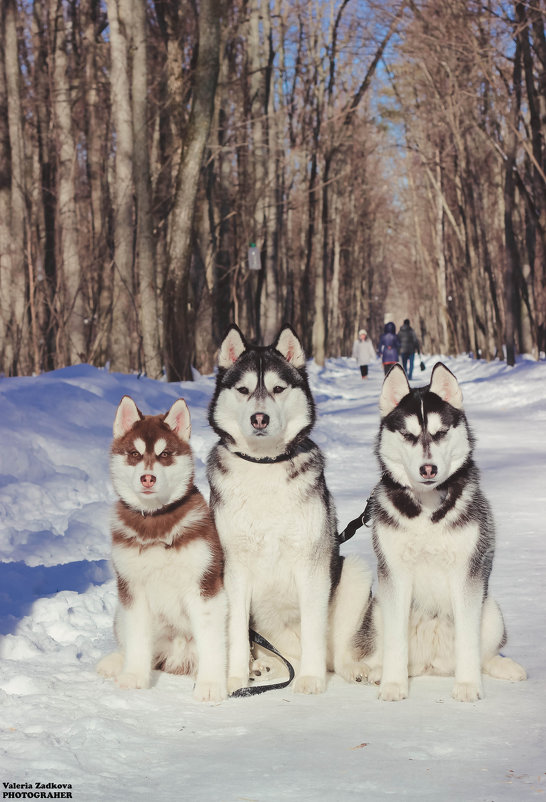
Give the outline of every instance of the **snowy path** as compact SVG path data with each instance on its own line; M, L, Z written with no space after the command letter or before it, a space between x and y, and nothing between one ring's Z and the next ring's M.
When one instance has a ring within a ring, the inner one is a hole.
M491 589L503 608L510 639L505 651L526 667L530 680L516 685L485 678L486 699L468 706L451 700L451 679L421 677L410 682L410 699L396 705L377 702L375 687L348 685L334 676L321 697L302 697L285 690L208 707L192 701L190 679L159 674L150 691L121 691L94 673L95 662L113 646L112 623L116 592L109 571L108 511L112 496L106 467L114 409L124 392L133 396L144 412L164 411L179 394L187 399L192 415L198 486L207 494L204 462L214 438L206 424L206 409L214 381L208 376L181 387L79 366L34 378L0 379L0 787L5 795L8 783L70 784L73 800L120 802L149 799L197 802L336 802L391 799L496 802L531 799L546 792L546 644L544 638L546 555L545 540L546 364L523 360L514 368L462 358L444 360L462 382L466 409L478 440L477 457L497 522L498 540ZM360 512L377 475L373 446L378 421L377 400L382 378L380 367L374 364L369 381L362 382L353 362L331 359L324 370L309 365L319 416L314 438L327 454L327 480L336 501L341 528ZM368 530L361 530L343 551L361 554L373 564Z

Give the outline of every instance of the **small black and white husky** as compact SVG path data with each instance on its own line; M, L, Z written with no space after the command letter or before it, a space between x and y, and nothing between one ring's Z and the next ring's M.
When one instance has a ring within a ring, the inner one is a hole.
M315 420L315 409L306 373L304 350L292 328L284 327L271 347L251 347L235 325L227 331L219 352L217 382L209 410L209 422L220 438L208 457L208 477L211 488L211 508L225 555L225 585L228 597L229 621L228 693L249 685L249 625L271 642L298 669L293 690L304 693L319 693L325 691L327 667L350 681L361 681L365 671L356 658L355 636L360 627L370 598L371 577L366 566L356 559L340 557L334 504L325 482L323 454L309 436Z
M474 441L462 406L462 392L454 375L441 363L435 364L430 385L411 390L402 367L396 364L385 378L380 399L381 422L376 448L382 478L370 498L370 511L373 522L373 544L377 559L378 587L357 638L361 657L368 665L368 682L380 684L379 697L384 700L401 700L408 695L408 677L426 674L455 675L453 698L462 701L474 701L483 697L482 671L494 677L515 681L527 678L523 667L498 653L507 640L501 611L488 592L488 582L493 562L495 535L490 507L479 486L479 473L473 459Z

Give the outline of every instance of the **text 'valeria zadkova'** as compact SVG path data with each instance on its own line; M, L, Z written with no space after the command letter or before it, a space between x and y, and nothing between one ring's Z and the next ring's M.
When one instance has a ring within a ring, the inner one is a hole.
M39 782L31 783L18 783L2 782L2 799L72 799L72 784L44 783Z

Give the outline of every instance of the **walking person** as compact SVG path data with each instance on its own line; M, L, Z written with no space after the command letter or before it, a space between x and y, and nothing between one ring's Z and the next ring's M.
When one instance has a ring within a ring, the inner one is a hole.
M399 359L400 347L400 342L396 332L396 328L393 322L385 323L384 332L379 340L378 356L381 356L385 375L389 372L393 365L397 363Z
M358 366L359 364L362 379L368 378L368 366L375 358L376 354L372 342L368 337L366 329L361 329L358 333L358 339L354 341L352 352L352 358L356 359Z
M411 327L409 319L405 319L398 332L398 336L400 343L400 350L402 365L409 380L411 380L413 375L414 361L414 357L416 352L420 353L420 345L414 329Z

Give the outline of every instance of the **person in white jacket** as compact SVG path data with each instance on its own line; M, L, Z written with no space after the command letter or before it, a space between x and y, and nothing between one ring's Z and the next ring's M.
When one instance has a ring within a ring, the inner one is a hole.
M360 367L362 379L368 378L368 365L374 360L376 355L375 350L371 341L368 337L366 329L361 329L358 333L358 339L353 343L352 357L356 360Z

